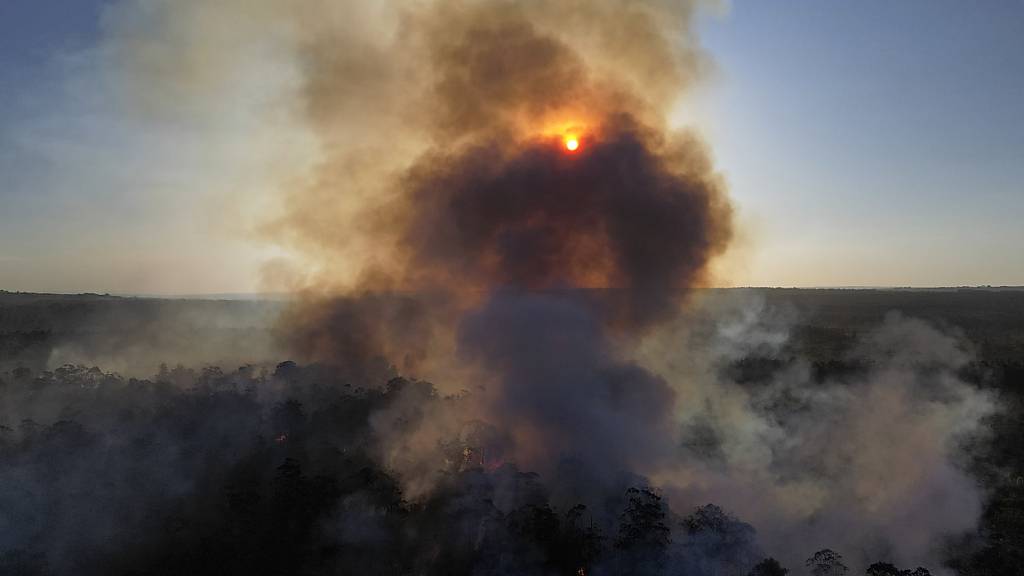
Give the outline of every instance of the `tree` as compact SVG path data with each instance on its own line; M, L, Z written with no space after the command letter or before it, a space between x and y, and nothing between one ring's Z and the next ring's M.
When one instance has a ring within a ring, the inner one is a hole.
M815 552L813 556L808 559L805 564L810 569L813 576L842 576L848 573L848 569L842 562L842 556L836 552L826 548Z
M642 548L648 548L656 550L663 550L667 548L670 542L670 530L664 521L666 516L665 507L661 497L649 489L630 488L627 492L629 499L626 509L622 515L616 546L621 549Z
M892 564L883 562L875 562L866 569L866 576L901 576L902 573Z
M630 575L645 576L662 573L667 557L667 551L671 542L670 529L665 523L666 507L662 497L649 489L630 488L627 492L628 502L620 520L619 531L615 546L617 552L612 573L625 576Z
M900 570L891 563L877 562L867 567L866 576L930 576L930 572L923 567L919 567L913 570L908 569Z
M786 576L789 572L789 570L781 566L781 564L775 559L771 557L768 557L759 562L750 572L748 576Z
M583 515L586 510L585 506L578 504L569 510L565 515L562 539L565 552L561 552L561 556L568 562L558 563L561 568L583 567L585 573L589 572L590 567L602 553L603 537L599 529L594 526L592 522L583 522Z
M687 534L683 544L689 572L698 573L721 573L740 574L764 556L756 545L756 532L753 527L730 515L717 505L708 504L698 508L681 523Z

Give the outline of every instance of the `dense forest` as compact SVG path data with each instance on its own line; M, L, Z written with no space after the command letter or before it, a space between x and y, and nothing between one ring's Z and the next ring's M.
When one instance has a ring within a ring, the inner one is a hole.
M521 469L492 452L495 434L485 422L472 423L458 438L442 439L432 468L436 483L428 493L406 495L400 478L379 459L383 432L415 427L426 415L470 400L471 392L444 394L428 382L404 377L385 361L355 370L271 358L264 333L277 303L209 302L3 294L0 307L0 574L539 574L834 575L854 573L843 549L808 550L801 565L777 560L758 543L758 528L736 516L725 501L707 502L681 512L653 482L631 474L595 475L588 463L566 459L552 475ZM993 434L969 440L962 465L987 488L984 510L976 533L949 535L937 566L895 566L890 557L876 557L865 574L912 576L946 573L973 575L1017 574L1024 562L1020 501L1024 495L1024 449L1021 445L1024 382L1024 292L1008 290L908 291L760 290L757 298L795 319L788 344L768 355L756 350L717 367L725 379L754 389L799 360L809 362L815 380L839 379L871 368L845 353L858 334L895 309L962 334L976 346L972 360L960 369L963 380L998 394L1001 409L987 419ZM129 344L147 353L170 348L169 358L150 375L121 375L101 365L52 365L55 351L73 349L101 362ZM200 321L207 341L189 342L174 335L152 336L159 328L187 333ZM173 353L202 350L200 366L178 366Z

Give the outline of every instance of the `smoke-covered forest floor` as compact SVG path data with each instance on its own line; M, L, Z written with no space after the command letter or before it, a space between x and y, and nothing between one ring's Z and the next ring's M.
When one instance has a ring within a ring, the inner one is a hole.
M39 295L0 292L0 574L659 574L781 574L769 563L756 564L768 555L754 544L754 527L731 515L728 502L710 502L686 515L667 509L660 494L629 478L615 479L622 487L602 510L554 506L559 484L489 458L485 429L477 446L455 442L445 447L441 479L429 498L412 501L368 449L385 413L399 427L460 396L441 394L428 383L402 379L386 362L349 372L289 361L275 345L274 319L287 303L274 300L168 300L90 295ZM989 417L990 436L968 440L962 465L986 489L983 513L977 533L951 536L942 555L946 566L929 566L933 573L1016 574L1024 570L1024 335L1024 289L841 290L741 289L702 291L701 302L742 297L787 318L788 343L765 354L757 348L718 367L728 380L756 390L798 360L808 364L815 381L838 381L871 368L849 353L863 335L895 312L924 321L971 344L971 360L960 368L960 379L997 395L1000 410ZM713 322L715 306L702 306L691 314L694 327ZM805 573L805 566L789 564L792 575Z

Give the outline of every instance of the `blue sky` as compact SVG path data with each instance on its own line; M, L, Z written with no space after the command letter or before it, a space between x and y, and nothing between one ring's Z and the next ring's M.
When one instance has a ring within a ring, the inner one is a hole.
M823 2L812 0L788 0L784 2L736 1L728 17L704 21L702 40L720 68L712 87L703 93L701 111L720 166L730 180L737 203L752 220L753 245L747 273L751 283L778 285L889 285L1024 284L1023 225L1024 204L1024 2L890 1Z
M723 268L723 282L745 285L834 286L1024 284L1024 66L1024 1L967 2L948 0L771 1L736 0L725 15L702 17L698 30L718 69L680 115L703 131L738 204L742 238ZM118 118L120 108L105 95L103 77L88 64L104 34L103 0L5 0L0 3L0 289L46 291L155 292L233 292L257 290L262 250L212 228L210 198L148 191L164 188L196 188L183 174L200 173L213 159L182 155L177 125L159 133Z

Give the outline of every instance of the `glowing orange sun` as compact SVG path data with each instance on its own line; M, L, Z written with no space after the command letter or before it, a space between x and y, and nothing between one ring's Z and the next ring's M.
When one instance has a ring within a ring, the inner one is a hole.
M574 136L567 136L564 141L565 147L568 151L572 152L577 150L580 144L578 138Z

